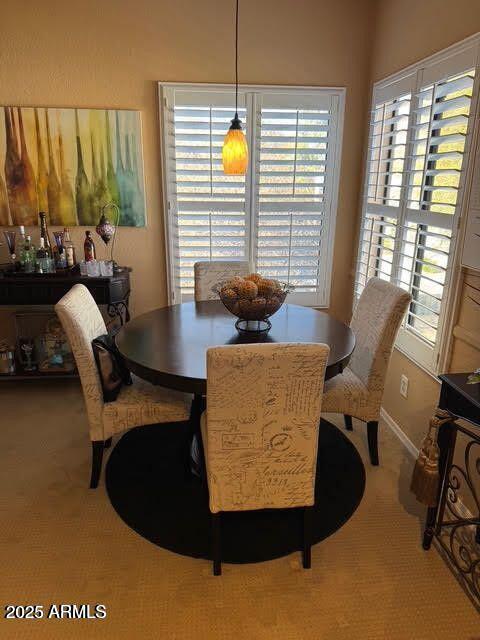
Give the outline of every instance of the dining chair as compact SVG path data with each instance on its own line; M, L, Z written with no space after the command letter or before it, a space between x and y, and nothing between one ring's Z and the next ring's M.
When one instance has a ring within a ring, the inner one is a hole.
M190 396L158 387L132 376L133 385L122 387L116 401L104 402L100 378L95 361L92 346L92 340L107 333L105 322L91 294L84 285L75 284L54 307L59 317L72 349L80 377L87 413L92 450L91 488L97 488L101 471L104 448L110 446L112 436L133 427L164 422L188 421Z
M347 430L352 430L352 416L367 423L367 436L371 465L379 465L378 444L378 424L387 370L396 335L412 297L402 289L386 281L373 277L368 282L359 299L349 324L355 335L355 348L348 365L343 372L327 381L325 386L322 411L326 413L343 413Z
M246 276L249 272L249 265L248 261L240 260L238 261L208 261L196 262L194 265L194 293L195 301L218 300L218 294L214 291L215 286L235 276Z
M330 347L323 344L264 343L213 347L207 350L207 408L201 419L201 430L205 458L210 510L212 515L213 575L221 575L221 512L281 508L303 508L303 532L302 555L304 568L311 567L311 540L312 510L315 500L315 484L319 427L325 371Z

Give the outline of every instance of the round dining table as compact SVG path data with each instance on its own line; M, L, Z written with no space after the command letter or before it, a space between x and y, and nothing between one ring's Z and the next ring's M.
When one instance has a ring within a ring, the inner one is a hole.
M275 343L324 343L331 347L326 372L326 380L341 373L352 353L355 345L355 338L351 328L325 312L292 304L285 304L271 319L272 326L268 334L239 334L234 326L235 318L218 299L212 301L190 302L169 306L140 315L122 327L116 336L117 347L133 374L154 384L199 396L206 395L206 352L209 347L225 345L260 342Z

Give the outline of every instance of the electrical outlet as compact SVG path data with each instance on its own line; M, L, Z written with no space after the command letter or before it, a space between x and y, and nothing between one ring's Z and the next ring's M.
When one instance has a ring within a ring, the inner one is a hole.
M408 394L408 386L409 382L408 377L402 374L401 376L400 383L400 395L401 395L405 398L407 398Z

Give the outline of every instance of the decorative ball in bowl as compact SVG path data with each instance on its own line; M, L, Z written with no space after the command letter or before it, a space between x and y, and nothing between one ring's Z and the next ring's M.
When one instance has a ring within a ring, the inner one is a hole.
M225 282L218 284L215 289L226 308L239 319L234 323L238 331L242 333L255 332L253 333L267 332L271 327L271 322L267 319L277 312L283 304L289 292L293 290L293 286L274 279L265 278L258 274L253 273L244 277L236 276Z

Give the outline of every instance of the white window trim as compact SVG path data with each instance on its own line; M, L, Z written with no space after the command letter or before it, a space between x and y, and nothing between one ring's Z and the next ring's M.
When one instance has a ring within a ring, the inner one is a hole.
M333 273L333 252L335 237L342 153L346 89L342 87L329 87L307 86L241 84L238 91L247 95L247 107L252 94L259 92L289 94L308 93L328 96L336 99L337 121L337 131L332 156L332 193L328 220L329 222L324 245L324 257L321 267L327 269L327 276L324 283L324 289L317 292L317 302L311 305L320 308L327 308L330 304L331 285ZM167 182L170 169L170 164L166 152L163 119L163 111L167 103L166 92L172 89L179 88L189 91L234 91L235 84L167 82L159 81L158 86L160 146L161 154L162 188L167 279L168 304L174 304L174 288L173 259L174 251L172 234L170 232L170 220ZM246 210L255 193L254 174L249 166L247 177L245 202ZM247 216L248 223L246 246L251 261L253 257L255 228L251 223L250 216ZM249 142L250 158L256 158L254 128L249 127ZM255 205L252 209L256 216L257 212ZM250 109L256 106L250 104Z
M471 108L464 152L464 165L459 186L457 209L453 223L452 236L436 342L433 347L412 332L401 327L394 347L431 376L435 376L448 366L452 335L452 330L456 312L459 285L461 273L460 261L466 218L466 209L468 201L468 187L473 164L471 150L475 131L479 117L480 71L480 32L464 40L374 83L370 105L370 111L392 84L399 84L401 93L401 83L405 83L405 93L411 91L413 98L418 91L422 78L432 67L442 64L447 68L449 58L465 53L466 57L474 50L476 72L471 103ZM370 152L369 144L365 151L360 226L357 256L361 245L362 237L361 232L367 204L367 188ZM397 234L400 233L404 219L404 213L399 211ZM409 139L406 150L406 162L413 142ZM403 174L403 182L408 175L408 169L406 165ZM409 130L414 111L411 107L409 119ZM355 272L357 268L356 259Z

